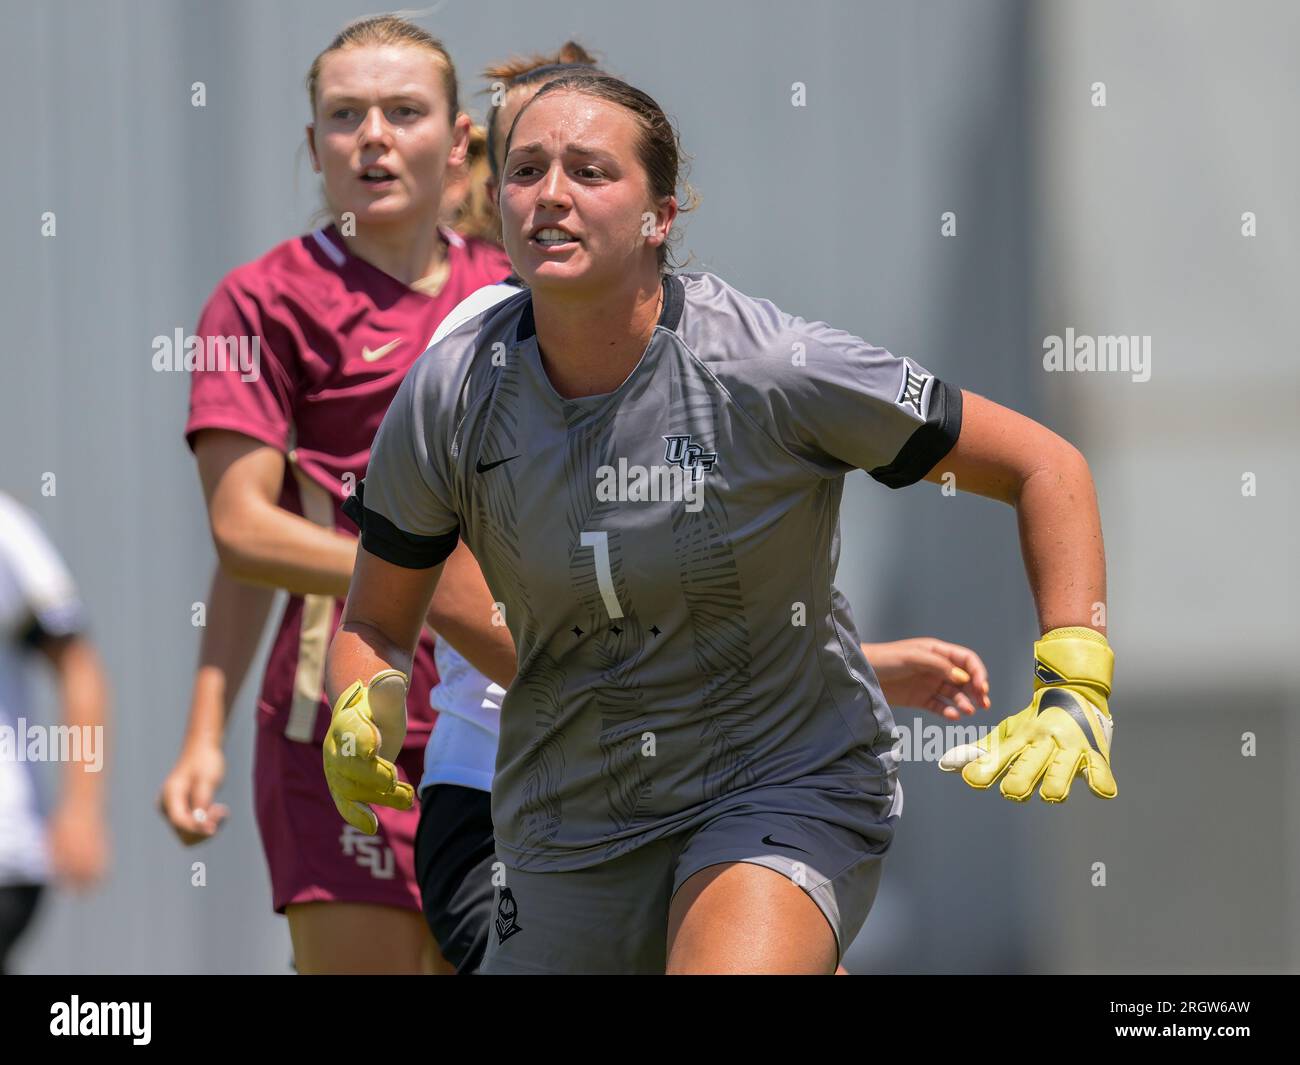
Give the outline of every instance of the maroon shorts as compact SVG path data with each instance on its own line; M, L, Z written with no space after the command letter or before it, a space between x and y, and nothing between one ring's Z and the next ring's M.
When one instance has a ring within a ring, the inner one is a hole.
M414 848L419 818L419 805L405 812L374 805L380 828L374 837L359 832L340 817L324 778L321 744L292 741L279 730L259 724L254 761L254 799L259 830L270 873L275 911L283 914L288 904L321 901L377 903L421 912L421 901L415 871ZM397 762L400 777L417 786L422 772L425 734L409 735Z

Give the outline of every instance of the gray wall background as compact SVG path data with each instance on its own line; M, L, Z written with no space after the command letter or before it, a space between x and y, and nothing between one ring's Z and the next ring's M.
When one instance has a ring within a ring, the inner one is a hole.
M1110 564L1110 635L1117 652L1115 803L1101 803L1079 783L1065 807L1008 804L918 762L905 767L906 812L876 908L847 962L854 971L1296 971L1300 966L1300 793L1284 753L1300 739L1300 708L1289 680L1296 641L1297 280L1297 10L1287 3L1030 3L983 0L633 3L446 0L420 21L449 43L470 111L482 118L479 71L488 61L578 38L677 116L703 205L687 221L683 249L742 289L855 332L1055 427L1085 450L1098 482ZM203 849L180 849L152 805L181 735L199 634L189 621L213 562L195 469L181 437L188 395L184 376L152 372L150 338L192 325L220 275L306 227L318 198L302 147L307 65L343 22L373 9L336 0L69 3L5 0L0 85L12 107L0 189L6 207L0 308L9 340L0 362L0 486L34 509L78 576L115 689L117 732L112 769L113 875L94 896L54 896L16 961L23 972L288 972L288 929L274 914L251 806L252 682L245 687L228 747L230 824ZM932 634L976 647L991 668L995 721L1025 705L1036 625L1009 508L922 485L895 494L856 474L845 496L842 579L865 639ZM1151 335L1153 378L1043 372L1041 340L1070 326L1080 333ZM1241 237L1241 212L1257 212L1258 237ZM194 860L206 862L208 887L189 886ZM940 236L941 212L957 212L957 236ZM42 212L57 212L57 237L40 235ZM791 107L791 83L807 84L807 107ZM207 107L190 106L192 82L206 83ZM1243 472L1258 475L1258 496L1241 496ZM1258 736L1258 756L1242 757L1242 733ZM1107 107L1089 102L1096 81L1106 83ZM57 495L41 496L44 473L57 475Z

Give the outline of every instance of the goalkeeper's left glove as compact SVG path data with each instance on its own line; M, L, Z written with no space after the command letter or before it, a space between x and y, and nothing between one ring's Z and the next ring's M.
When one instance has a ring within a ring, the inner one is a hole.
M394 762L405 738L406 724L405 702L408 684L407 675L392 669L379 672L366 684L356 681L344 691L334 705L330 726L323 745L324 772L331 795L340 814L348 823L363 833L374 835L378 829L378 819L369 804L383 805L400 810L411 809L414 803L414 792L411 784L400 779Z
M1108 705L1113 673L1113 653L1104 635L1083 626L1052 629L1035 643L1035 689L1030 706L1001 722L995 731L976 743L959 746L944 754L939 764L944 771L961 770L963 779L972 787L987 788L1008 768L1000 789L1005 798L1027 801L1041 780L1040 796L1047 802L1065 802L1075 775L1082 771L1093 793L1107 799L1117 796L1117 786L1109 764L1112 723Z

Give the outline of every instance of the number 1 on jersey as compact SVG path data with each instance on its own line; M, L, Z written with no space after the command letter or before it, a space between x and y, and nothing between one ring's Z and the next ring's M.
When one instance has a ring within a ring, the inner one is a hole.
M606 531L592 532L583 531L580 535L580 546L593 548L598 585L605 607L611 619L621 619L624 615L615 593L610 565L608 545L608 535Z

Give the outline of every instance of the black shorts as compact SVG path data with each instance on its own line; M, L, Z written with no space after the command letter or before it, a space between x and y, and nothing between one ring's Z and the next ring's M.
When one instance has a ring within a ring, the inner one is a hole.
M38 884L15 884L0 886L0 975L6 974L8 956L12 948L31 922L43 892L43 886Z
M421 812L416 837L415 864L424 914L444 957L455 966L459 975L477 974L484 956L494 900L492 869L495 858L490 792L451 784L433 784L420 797Z

